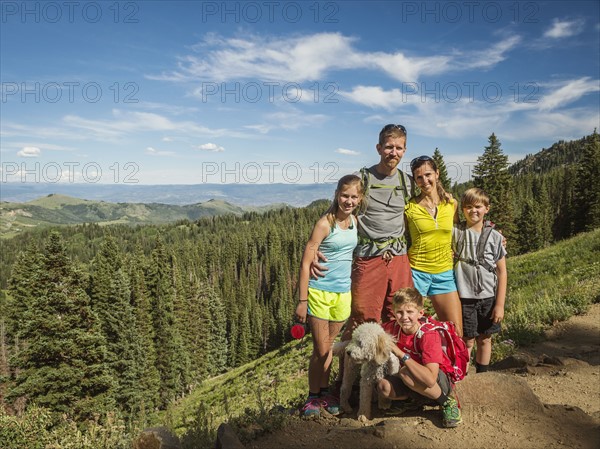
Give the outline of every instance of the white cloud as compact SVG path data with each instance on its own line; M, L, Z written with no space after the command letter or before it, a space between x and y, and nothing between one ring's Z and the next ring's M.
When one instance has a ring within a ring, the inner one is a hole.
M577 100L587 94L600 91L600 81L590 79L590 77L584 77L574 80L569 80L564 85L557 88L551 93L545 96L540 100L539 105L540 111L549 111L564 106Z
M28 146L26 146L21 149L21 150L17 152L17 155L21 157L30 158L40 157L41 156L41 152L40 148Z
M352 91L346 92L340 92L341 96L353 102L373 108L383 108L387 110L393 110L404 104L408 98L405 91L404 93L399 89L385 90L379 86L364 86L360 85L353 88Z
M579 19L575 20L566 20L562 21L558 19L554 19L553 22L552 27L547 30L543 36L549 38L557 39L562 38L573 36L583 31L584 21Z
M244 126L244 128L258 131L261 134L267 134L272 128L273 130L273 126L271 126L263 124L259 124L255 125L248 125Z
M194 147L200 150L214 152L221 152L225 151L224 147L216 145L217 144L211 143L205 143L207 144L202 144Z
M213 129L199 125L191 121L175 121L161 115L147 112L125 111L112 109L112 119L89 119L73 115L65 116L62 121L67 127L85 131L89 138L111 141L118 140L129 134L139 132L175 132L192 136L219 136L225 134L245 137L242 133L220 129Z
M177 69L171 73L159 75L146 75L150 79L177 82L204 82L202 86L195 89L192 95L216 95L222 82L252 79L282 83L291 82L301 83L325 79L333 71L362 69L382 71L395 80L415 82L424 76L474 68L489 68L504 60L507 52L514 48L520 41L519 36L512 36L486 49L466 51L459 53L455 51L425 56L412 56L401 50L390 52L364 52L354 47L358 39L338 33L317 33L312 35L284 38L249 35L242 38L221 38L213 34L207 35L203 41L192 48L193 53L180 58ZM227 90L236 87L227 85Z
M334 151L337 153L345 155L349 155L353 156L360 155L361 153L357 151L343 148L338 148Z
M459 58L457 62L458 67L465 70L474 69L484 69L491 68L495 66L506 59L506 54L521 42L520 36L514 35L503 40L494 45L490 48L480 51L474 51L464 55L462 60Z
M171 156L175 154L174 152L170 151L164 151L155 149L152 147L147 147L145 151L146 154L154 156Z

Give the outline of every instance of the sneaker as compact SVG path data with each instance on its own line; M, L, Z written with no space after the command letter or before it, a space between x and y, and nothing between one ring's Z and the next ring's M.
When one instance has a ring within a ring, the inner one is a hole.
M442 422L444 427L449 428L457 427L462 421L460 408L458 403L456 399L450 396L447 401L443 404L442 409L443 418Z
M321 397L322 404L327 412L334 416L340 414L340 407L338 398L332 394L328 393Z
M314 417L318 418L320 415L321 407L323 406L323 402L320 398L316 397L317 398L308 398L305 404L302 409L303 415L306 417Z

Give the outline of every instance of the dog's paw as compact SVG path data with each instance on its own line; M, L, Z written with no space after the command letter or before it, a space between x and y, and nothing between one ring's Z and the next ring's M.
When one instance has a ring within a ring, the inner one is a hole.
M363 414L359 414L357 418L357 420L363 423L365 423L369 421L369 418Z
M349 343L349 341L340 341L335 343L334 344L332 349L333 355L334 355L339 357L344 355L345 351L346 348Z
M353 409L351 405L348 403L340 403L341 407L344 412L349 414L352 413Z

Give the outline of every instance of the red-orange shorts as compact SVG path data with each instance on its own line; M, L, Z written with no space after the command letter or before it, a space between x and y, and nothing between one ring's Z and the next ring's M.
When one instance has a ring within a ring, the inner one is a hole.
M414 287L410 265L407 255L394 256L389 262L380 256L373 257L355 258L352 270L352 307L350 321L347 327L352 328L356 325L366 321L386 322L394 318L392 304L394 293L401 288Z

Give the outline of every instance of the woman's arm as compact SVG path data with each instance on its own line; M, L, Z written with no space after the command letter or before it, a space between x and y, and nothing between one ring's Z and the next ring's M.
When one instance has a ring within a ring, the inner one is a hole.
M502 257L496 264L496 271L498 282L496 294L496 298L494 308L492 312L492 319L494 323L498 323L503 319L504 315L505 300L506 296L507 288L507 279L506 258Z
M458 200L457 199L453 199L454 211L454 216L453 218L454 224L458 224L459 222L458 204Z

